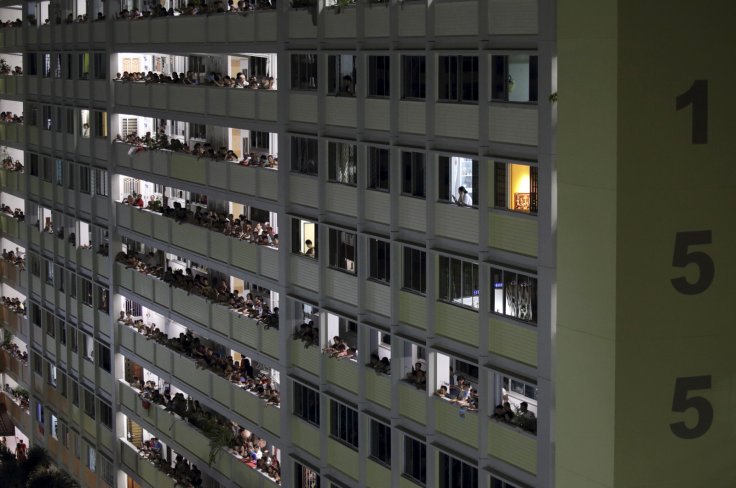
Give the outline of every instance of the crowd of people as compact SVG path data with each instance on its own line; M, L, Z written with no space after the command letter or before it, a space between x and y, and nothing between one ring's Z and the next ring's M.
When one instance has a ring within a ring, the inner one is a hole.
M240 72L232 76L226 75L212 71L207 74L202 81L196 72L188 71L187 74L174 72L170 75L148 71L148 73L140 72L132 72L124 71L122 74L118 72L114 81L123 82L167 83L202 86L213 86L229 88L241 88L255 90L266 90L275 89L275 78L268 76L258 76L251 75L248 79L244 73Z
M459 406L464 408L468 411L478 411L479 399L478 390L471 385L471 383L458 375L456 382L452 383L449 387L442 385L435 393L435 395Z
M378 354L371 354L370 362L366 365L376 371L376 372L388 375L390 375L391 371L391 366L390 359L387 357L380 358Z
M5 22L4 21L0 21L0 28L7 27L22 27L23 23L21 19L19 18L14 21L9 20Z
M19 208L13 209L9 206L4 204L0 204L0 212L1 212L13 218L22 222L25 218L24 212Z
M172 396L167 388L162 395L154 381L144 382L134 376L132 385L140 390L141 399L161 406L185 420L200 430L206 433L220 432L227 437L227 447L231 453L235 455L250 467L261 471L280 483L280 464L276 456L269 452L267 441L223 416L211 410L202 407L200 403L190 397L185 398L182 392L176 393ZM187 480L195 486L191 476L186 476L192 469L185 460L178 455L173 467L174 477L178 479ZM160 441L152 437L147 448L149 458L160 459L161 455Z
M184 207L178 202L174 202L174 206L164 205L152 195L146 203L141 194L129 194L121 203L160 213L165 217L173 218L178 224L187 223L209 229L237 239L260 245L264 245L278 248L279 242L279 237L269 222L253 222L241 214L237 218L232 214L210 210L204 210L198 206L194 212Z
M140 10L134 7L132 10L124 9L120 12L118 18L124 20L136 20L150 18L156 18L178 16L211 15L209 14L227 13L240 14L257 10L274 9L276 5L276 0L241 0L237 1L231 0L218 0L208 3L204 1L198 2L189 2L186 7L180 9L176 9L172 7L167 8L159 4L155 5L151 10Z
M8 76L9 75L23 75L22 68L23 67L17 66L12 69L5 59L0 58L0 75Z
M28 363L28 355L27 351L21 351L20 347L17 344L10 341L5 341L0 344L0 347L8 352L10 356L22 362L25 367Z
M29 392L21 387L13 388L7 382L4 386L4 391L23 409L27 411L29 410Z
M24 303L20 299L6 296L2 296L0 299L3 305L13 312L20 315L26 315L26 308Z
M529 432L536 434L537 426L537 420L535 414L528 409L528 402L521 402L518 409L514 411L509 401L504 401L504 402L496 406L494 410L493 418L499 421L515 425Z
M23 124L23 115L17 115L9 111L7 112L0 112L0 122L9 123L14 123Z
M423 362L416 362L411 371L407 373L406 377L406 381L414 386L419 389L426 390L427 378L427 373L425 369L423 369Z
M14 161L12 157L8 156L2 160L2 168L11 171L24 173L24 167L22 163L18 160Z
M314 345L319 345L319 331L312 320L307 323L303 323L296 329L292 335L293 340L301 340L304 344L304 348L306 349Z
M119 134L116 135L115 142L121 142L153 150L167 150L189 154L202 158L233 162L243 166L266 167L264 168L278 169L278 157L265 153L259 154L252 152L246 155L241 159L235 151L222 147L216 149L209 143L196 143L190 148L188 144L176 138L169 138L162 128L153 137L149 131L141 138L135 131L128 134L124 137Z
M191 268L173 270L172 268L161 264L154 253L150 251L145 257L140 257L131 251L125 253L121 251L116 256L116 261L126 264L126 269L132 268L139 272L153 276L172 286L185 290L189 294L200 296L214 303L226 306L233 312L255 319L260 322L267 321L271 323L278 323L278 307L274 307L273 312L263 297L247 293L244 298L238 289L231 291L227 281L223 279L211 284L208 277L203 274L194 274Z
M348 345L343 339L338 336L333 336L332 344L323 348L322 352L330 358L341 359L356 359L358 353L357 349Z
M4 248L2 254L2 259L6 262L18 267L21 271L25 269L25 259L17 246L15 251L8 251Z

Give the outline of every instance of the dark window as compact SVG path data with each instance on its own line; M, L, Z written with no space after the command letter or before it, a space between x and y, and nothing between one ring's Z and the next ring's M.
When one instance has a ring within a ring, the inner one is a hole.
M291 88L297 90L316 90L318 81L317 54L291 54Z
M330 55L328 58L328 94L346 96L355 96L355 85L357 81L356 72L356 57L352 55Z
M369 239L369 262L370 268L369 273L369 277L383 282L390 283L390 252L391 246L390 242L374 239Z
M61 345L66 345L67 341L67 332L66 325L61 319L57 319L56 324L57 332L57 336ZM60 274L63 276L63 273Z
M94 78L99 80L103 80L107 78L108 65L107 60L107 54L104 52L95 52L94 55Z
M38 177L40 173L39 156L35 154L30 154L30 158L29 167L30 175Z
M358 449L359 438L358 437L358 412L353 409L333 400L330 400L330 435Z
M492 272L492 312L528 322L537 323L537 279L521 273L494 268Z
M440 56L438 63L438 97L439 101L448 102L477 102L479 91L479 62L477 56Z
M93 179L93 183L95 194L103 196L108 196L109 192L108 180L107 177L108 175L107 170L94 168L92 175Z
M409 99L425 99L426 95L426 59L424 55L419 56L402 56L402 98Z
M425 294L426 292L426 252L410 247L404 247L403 266L403 288Z
M383 191L390 191L390 154L388 148L372 147L368 147L368 188Z
M84 393L84 406L83 404L85 414L95 420L95 396L93 392L83 387Z
M407 436L404 436L404 460L403 473L422 484L426 483L426 444Z
M98 345L99 367L101 367L104 371L111 372L111 352L109 347L100 343Z
M444 453L439 453L439 488L476 488L478 485L478 472L476 468Z
M496 162L494 166L494 207L533 214L538 213L538 167L520 164Z
M426 194L425 189L425 157L423 153L415 152L402 152L402 193L408 195L416 197L425 198Z
M356 155L357 151L357 147L352 144L335 142L328 142L328 180L334 182L350 185L357 185L357 160Z
M479 286L478 265L474 263L444 256L440 256L439 261L439 299L458 305L468 306L477 309L479 308Z
M294 462L295 470L295 482L294 484L295 488L320 488L320 477L317 472L299 463Z
M518 53L518 55L506 55L492 56L491 66L492 70L491 99L496 101L517 102L521 103L536 102L538 97L538 57Z
M320 403L319 392L301 384L302 383L293 383L294 403L294 415L303 419L319 428L320 422Z
M93 124L94 136L100 138L105 138L108 136L107 121L106 112L98 111L92 111L94 122Z
M391 464L391 428L383 423L373 420L370 421L371 436L370 455L375 459L388 466Z
M291 159L291 167L292 171L314 176L318 176L318 167L317 163L318 153L318 143L316 139L293 136L291 140L292 144Z
M42 358L39 354L34 351L33 351L31 355L32 355L32 365L33 371L35 374L42 375L43 373L43 363Z
M509 483L493 476L491 476L491 488L517 488L516 486Z
M450 157L446 156L439 156L438 197L439 201L453 202L464 205L478 207L478 194L479 168L478 161L467 158L455 156ZM464 189L467 195L461 196L460 191L461 186Z
M25 69L28 75L32 75L34 76L38 74L38 53L32 52L26 54L26 58Z
M368 56L369 74L368 96L383 97L390 97L390 56Z
M99 404L100 418L101 423L110 429L112 429L113 421L113 415L112 411L111 406L102 400L99 400Z
M330 248L329 257L329 266L337 268L355 274L356 272L356 234L336 229L329 229L329 242Z

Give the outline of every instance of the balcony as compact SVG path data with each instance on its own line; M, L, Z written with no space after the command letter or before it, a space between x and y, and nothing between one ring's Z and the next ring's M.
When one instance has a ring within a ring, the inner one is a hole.
M216 161L187 154L165 150L143 151L131 156L128 153L132 146L125 143L115 143L113 149L118 166L126 167L153 174L229 191L235 194L240 194L274 201L278 201L278 171L267 168L249 167L241 166L232 162ZM230 90L241 92L245 90Z
M489 139L493 142L515 144L527 146L536 146L538 142L538 108L536 104L514 103L497 102L490 105L489 112Z
M530 256L537 256L538 250L538 221L535 216L518 212L496 211L491 211L489 214L489 245L492 247Z
M158 469L152 462L145 458L140 456L137 448L132 444L124 439L120 439L120 455L121 463L133 473L135 473L151 486L159 488L174 488L178 485L175 480Z
M399 395L399 413L403 416L421 424L426 424L426 417L427 393L426 391L415 387L403 381L399 383L398 391Z
M0 260L0 277L2 277L2 281L16 288L25 288L26 283L25 282L24 271L20 264L14 264L6 260Z
M14 336L19 337L26 342L29 337L29 324L27 316L13 311L8 307L4 305L0 305L0 318L2 321L2 326L12 332Z
M366 399L374 403L389 409L391 408L391 403L392 389L390 376L373 371L366 367L365 376Z
M479 440L478 436L479 430L478 411L468 411L446 400L434 397L432 401L435 401L435 426L437 431L445 435L453 438L465 444L477 449Z
M12 75L0 75L0 95L4 97L16 98L20 99L24 96L23 83L23 77Z
M5 145L10 145L21 149L25 142L24 124L16 123L0 123L0 142Z
M22 32L23 31L22 27L8 27L0 29L0 49L4 49L7 50L13 48L17 48L18 51L22 50L24 46Z
M277 38L277 10L262 10L241 15L220 14L151 18L132 21L122 20L114 22L114 36L116 44L142 44L149 45L177 43L197 46L207 43L232 43L275 42Z
M172 84L150 84L135 82L114 82L115 101L117 105L145 108L150 108L202 115L245 118L261 121L275 122L277 118L277 90L228 89L214 86L196 86Z
M418 294L406 291L399 291L399 318L400 322L416 327L426 331L426 297Z
M488 452L493 456L520 468L532 474L536 474L537 456L537 440L535 436L525 431L518 427L491 419L488 425Z
M7 392L3 391L0 395L0 403L4 403L7 407L8 414L13 420L16 425L21 431L27 435L31 435L31 420L29 410L21 407L20 403Z
M26 187L24 173L18 171L14 171L3 169L0 172L0 186L3 190L14 194L21 195L25 193Z
M144 407L137 390L136 390L120 380L119 387L121 403L141 420L146 422L158 431L163 439L172 439L176 451L185 451L190 460L202 466L209 463L210 455L210 439L201 431L184 419L164 409L162 405L149 404L148 409ZM222 449L211 465L225 477L234 480L242 480L240 486L266 487L277 486L274 481L246 465L237 455L226 449Z
M479 316L478 312L467 308L438 301L435 306L436 334L442 336L473 346L477 346L479 339L479 325L478 327Z
M512 359L516 361L536 367L537 363L537 349L538 335L536 327L529 325L521 324L517 322L504 320L493 315L489 320L489 341L488 348L489 352Z
M28 364L13 356L4 348L0 350L0 366L2 370L22 386L27 387L31 384L30 371Z
M479 224L478 209L474 208L463 207L448 203L437 203L435 206L435 231L438 236L474 243L478 242L478 235ZM462 232L457 231L462 228Z

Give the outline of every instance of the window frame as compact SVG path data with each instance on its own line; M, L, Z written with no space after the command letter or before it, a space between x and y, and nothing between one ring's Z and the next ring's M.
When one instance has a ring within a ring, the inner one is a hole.
M356 409L330 398L330 425L329 436L346 445L357 450L359 447L359 413Z
M426 271L427 251L410 246L404 245L402 252L402 290L426 296ZM409 282L407 282L407 269L411 270L418 269L420 274L418 279L414 278L414 273L409 273ZM418 257L419 263L412 262ZM417 264L420 266L413 266Z
M387 55L380 55L376 54L367 56L368 70L368 83L367 98L390 98L391 94L391 56Z
M319 428L320 426L320 392L300 382L294 381L292 389L293 395L293 414L297 417Z
M391 180L391 154L388 148L376 146L367 146L367 166L368 172L367 185L367 189L377 191L389 193Z
M402 84L401 96L402 100L411 100L422 101L426 100L426 87L427 83L426 68L426 55L422 54L406 54L401 56L401 86Z
M539 165L526 162L508 161L494 161L493 170L493 205L494 209L530 215L538 215L539 211ZM510 166L529 166L529 210L510 208L509 201L511 171Z
M426 453L427 449L426 442L423 442L407 434L403 434L402 465L402 475L422 485L426 485L427 469ZM409 466L409 457L417 457L417 460L413 460ZM419 451L417 456L413 455L415 450Z
M491 271L490 275L491 281L491 295L490 312L495 315L503 317L523 323L534 326L538 325L538 320L537 316L539 307L538 304L538 277L529 273L495 265L491 267ZM520 275L528 279L533 286L531 312L532 318L528 320L506 312L506 305L507 303L505 286L507 282L506 273L516 274L516 280ZM495 290L501 289L503 294L501 301L503 305L503 311L496 311L496 305ZM495 281L497 277L497 273L500 273L502 286L498 288L498 283Z
M368 237L368 260L369 264L368 275L369 279L380 283L387 284L391 284L391 242L386 240ZM382 259L383 265L379 265Z
M371 440L369 448L369 455L371 459L385 466L390 468L391 464L391 444L392 430L390 426L373 418L370 418L370 435ZM383 429L384 438L381 440L381 432ZM380 445L381 441L383 441L384 445Z
M479 264L475 262L441 254L438 257L438 300L444 303L472 310L478 311L480 304L480 268ZM459 298L471 297L471 305L455 301L455 287L459 285ZM466 285L475 286L471 291L470 295L466 294ZM467 282L467 273L471 274L470 278L471 282ZM454 276L459 272L460 277Z
M328 155L328 182L357 187L358 173L358 151L357 144L339 141L328 141L327 145ZM347 159L343 160L343 153L347 147Z
M291 172L298 173L304 175L316 177L319 176L319 146L318 139L312 137L308 137L296 135L291 135L291 161L290 168Z
M472 465L439 450L439 460L438 467L439 471L438 482L438 488L476 488L478 485L478 468ZM459 473L460 481L456 478ZM453 470L453 465L457 465L454 469ZM470 477L469 481L466 476ZM457 471L458 467L460 471Z
M291 90L308 91L316 91L319 86L318 78L319 70L319 57L317 53L291 53L290 58L290 86Z
M479 98L480 76L479 77L480 64L478 55L454 55L438 55L437 101L443 103L478 104ZM467 63L472 64L471 69L466 71Z
M332 227L328 229L329 257L328 264L330 268L342 271L350 274L357 275L359 246L358 245L358 234L342 229ZM351 244L345 240L352 240L353 249L352 254L353 269L349 268L348 264L350 261L350 254L348 250Z
M401 195L409 197L426 199L426 157L423 152L411 151L402 151L401 156L401 169L402 173L401 184Z

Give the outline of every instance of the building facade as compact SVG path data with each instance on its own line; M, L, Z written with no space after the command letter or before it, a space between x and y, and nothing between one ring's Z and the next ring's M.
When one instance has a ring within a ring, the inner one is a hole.
M0 74L0 143L3 147L2 200L3 399L17 439L44 446L85 487L173 487L177 479L203 486L373 487L398 486L524 488L554 486L554 400L552 376L556 270L555 106L556 102L555 4L533 0L407 0L340 2L244 2L257 8L243 12L193 15L185 2L161 2L162 7L180 8L182 15L166 16L145 1L0 2L2 56L12 72Z

